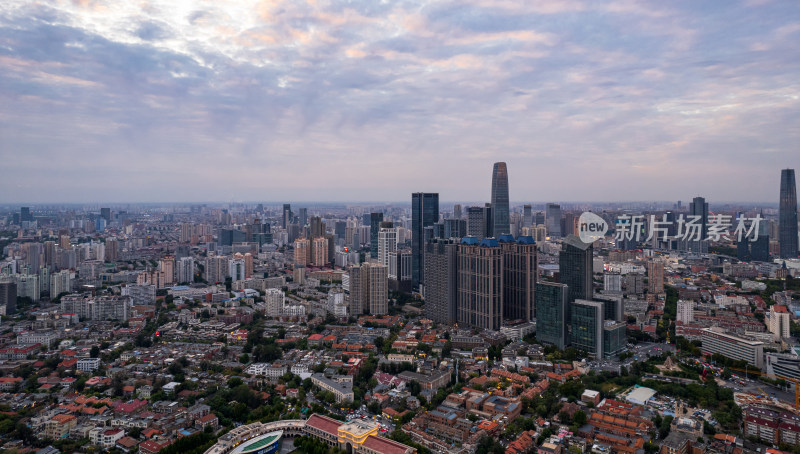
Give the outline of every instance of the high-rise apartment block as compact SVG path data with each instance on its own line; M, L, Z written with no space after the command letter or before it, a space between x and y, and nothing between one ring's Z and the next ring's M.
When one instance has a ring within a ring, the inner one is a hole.
M377 238L377 253L378 262L388 267L389 265L389 254L397 250L397 232L392 223L390 222L381 222Z
M162 282L164 287L170 286L174 284L175 272L175 258L171 256L167 256L162 258L159 266L160 270L163 275Z
M366 313L373 315L383 315L388 314L388 268L382 265L371 263L365 263L350 268L348 272L348 284L344 287L348 292L350 313L356 317Z
M61 311L67 313L74 313L82 320L104 321L111 320L126 321L130 315L131 298L122 296L92 296L88 294L80 295L67 295L61 298Z
M788 339L790 336L790 315L786 305L776 305L778 304L770 306L769 319L769 332L773 334L775 340L779 341L782 339Z
M521 236L516 240L510 235L503 235L498 240L503 254L503 318L508 321L519 320L529 322L535 320L535 306L534 295L537 278L537 253L536 244L531 236Z
M426 280L425 291L425 316L434 321L451 325L457 322L457 313L458 275L457 271L458 247L456 240L449 239L431 241L425 245L425 256L424 260Z
M469 326L491 330L499 330L502 323L503 307L503 254L498 241L492 238L486 238L479 242L476 238L464 237L458 248L458 297L457 301L458 321L460 325Z
M660 294L664 292L664 263L659 260L654 260L647 263L648 285L648 293L653 294Z
M677 303L676 322L680 322L684 324L692 323L694 320L694 301L688 300L679 300Z
M324 237L317 237L312 240L312 251L311 262L313 266L322 267L326 266L330 263L329 258L328 243L328 239Z
M309 263L310 247L310 242L305 238L299 238L294 241L294 260L296 265L300 265L304 266Z
M487 236L486 231L486 210L482 207L467 207L467 219L466 236L476 237L479 241Z

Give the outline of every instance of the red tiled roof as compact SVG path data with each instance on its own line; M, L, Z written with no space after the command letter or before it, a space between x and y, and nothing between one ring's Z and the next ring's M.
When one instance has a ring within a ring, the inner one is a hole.
M325 416L314 414L306 421L306 425L310 426L328 433L334 435L338 435L338 428L344 423Z
M215 419L217 419L216 415L213 413L209 413L198 420L202 423L209 422Z
M368 436L363 445L370 449L383 454L404 454L409 448L408 446L383 437L373 436Z
M60 424L63 424L72 420L76 420L76 416L71 415L60 414L53 417L52 420Z

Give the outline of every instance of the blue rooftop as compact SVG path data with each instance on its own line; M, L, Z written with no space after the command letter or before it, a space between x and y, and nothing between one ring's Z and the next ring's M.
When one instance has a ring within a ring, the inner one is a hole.
M482 247L499 247L499 243L497 239L493 238L484 238L480 243L481 248Z
M466 236L461 239L461 244L468 245L478 245L479 243L478 239L476 237L472 236Z
M522 244L537 244L532 236L519 236L517 239L517 243Z
M503 234L497 239L501 243L513 243L514 241L514 237L510 234Z
M170 290L176 291L180 291L189 290L189 287L187 286L175 286L170 288L172 289Z

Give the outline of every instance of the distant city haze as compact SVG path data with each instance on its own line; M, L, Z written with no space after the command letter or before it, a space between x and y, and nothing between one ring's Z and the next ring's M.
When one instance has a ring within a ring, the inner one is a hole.
M442 201L491 201L492 163L506 162L510 204L528 202L688 200L700 195L712 204L723 202L777 203L781 168L796 168L800 158L800 6L795 2L744 1L728 2L461 1L401 2L352 1L190 2L39 2L7 0L0 4L0 204L272 201L409 202L411 193L438 193Z

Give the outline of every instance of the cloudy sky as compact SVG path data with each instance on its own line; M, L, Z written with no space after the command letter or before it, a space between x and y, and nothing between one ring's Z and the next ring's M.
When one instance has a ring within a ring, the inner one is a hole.
M162 0L56 1L2 0L0 14L0 202L203 201L406 201L414 191L438 192L443 200L489 200L492 162L508 162L512 201L637 200L676 200L704 194L710 201L777 201L780 168L800 166L800 3L793 1L488 1Z

